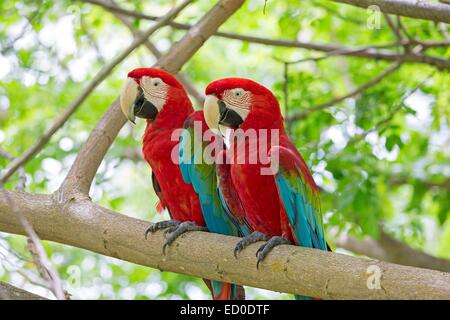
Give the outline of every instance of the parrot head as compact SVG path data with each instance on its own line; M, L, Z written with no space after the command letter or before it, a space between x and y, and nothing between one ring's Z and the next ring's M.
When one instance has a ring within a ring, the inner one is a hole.
M270 90L254 81L243 78L224 78L213 82L208 85L205 92L206 96L204 107L205 120L210 129L221 132L221 127L236 129L250 122L252 118L255 119L257 114L262 118L268 121L282 121L282 117L278 101Z
M174 76L160 69L152 68L137 68L128 73L127 80L120 96L120 106L127 119L134 123L136 117L142 118L151 121L155 120L158 115L163 112L163 109L168 109L173 105L174 111L181 106L186 105L192 108L186 92L183 87Z

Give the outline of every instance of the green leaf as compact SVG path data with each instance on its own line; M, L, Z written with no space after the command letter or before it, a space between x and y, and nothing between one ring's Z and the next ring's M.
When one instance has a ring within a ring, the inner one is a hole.
M400 137L400 136L394 134L387 137L386 142L386 149L391 152L395 145L398 145L400 148L403 144L402 141Z

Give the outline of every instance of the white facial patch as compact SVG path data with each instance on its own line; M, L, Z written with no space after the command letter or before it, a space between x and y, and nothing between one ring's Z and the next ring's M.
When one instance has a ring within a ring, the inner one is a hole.
M222 100L226 103L227 107L237 112L244 121L250 112L251 102L251 93L240 88L237 88L224 91L222 95Z
M166 102L167 94L170 86L165 83L159 78L152 78L147 76L143 76L140 81L140 85L144 93L144 97L158 109L160 112Z

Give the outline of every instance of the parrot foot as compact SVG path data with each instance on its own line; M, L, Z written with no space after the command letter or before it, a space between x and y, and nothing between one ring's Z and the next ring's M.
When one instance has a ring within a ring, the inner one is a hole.
M279 245L287 244L291 244L291 242L285 238L281 236L275 236L271 238L257 250L256 254L257 260L257 269L259 269L259 265L273 248Z
M236 259L238 253L251 244L260 241L266 241L268 240L268 236L260 232L256 231L255 231L250 234L251 235L246 236L236 244L233 253Z
M171 219L172 220L160 221L162 222L151 223L145 232L145 238L146 240L149 233L153 233L159 230L164 229L169 227L172 228L177 226L181 224L179 221Z
M207 227L203 226L199 226L194 223L195 222L190 221L186 221L181 223L176 226L171 227L165 232L167 236L166 235L166 240L163 246L163 254L165 254L165 249L169 246L181 235L186 232L191 231L208 231Z

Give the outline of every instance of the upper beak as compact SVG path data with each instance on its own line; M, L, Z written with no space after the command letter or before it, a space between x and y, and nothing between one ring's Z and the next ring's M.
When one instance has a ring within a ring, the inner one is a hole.
M209 128L216 133L220 132L220 127L225 127L237 129L244 121L241 115L234 110L228 107L224 101L219 99L213 95L208 95L205 100L204 107L204 114L205 120Z
M213 95L207 95L205 99L204 106L204 114L205 120L208 126L213 132L218 133L219 133L219 121L220 117L218 101L220 100L215 96Z
M144 119L153 120L155 119L158 113L158 109L151 102L146 99L142 88L132 79L128 78L120 97L120 103L123 114L124 113L128 120L135 124L136 116Z
M138 85L133 78L128 78L127 80L120 96L120 103L121 109L124 114L127 118L130 121L135 124L134 103L138 93Z

